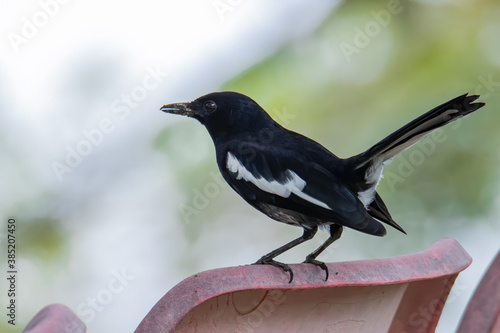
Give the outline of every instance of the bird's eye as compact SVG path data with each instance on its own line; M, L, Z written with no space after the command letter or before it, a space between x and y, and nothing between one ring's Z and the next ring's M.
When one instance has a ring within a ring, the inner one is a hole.
M204 103L204 107L206 111L211 113L215 111L217 109L217 105L213 100L212 102L211 100Z

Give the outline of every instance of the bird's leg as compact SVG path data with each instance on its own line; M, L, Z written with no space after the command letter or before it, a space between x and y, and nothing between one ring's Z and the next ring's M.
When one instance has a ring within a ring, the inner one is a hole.
M281 268L284 271L290 273L290 278L289 283L291 283L293 279L293 273L290 267L286 264L272 260L277 256L294 247L304 242L313 238L317 231L317 226L308 229L304 228L303 236L297 238L260 258L255 264L265 264L270 265Z
M315 265L323 269L326 273L326 277L325 281L328 281L329 273L328 268L325 263L320 261L316 260L316 257L335 241L340 238L341 234L342 234L343 228L341 225L333 224L330 227L330 235L328 239L317 249L306 257L304 263L310 263Z

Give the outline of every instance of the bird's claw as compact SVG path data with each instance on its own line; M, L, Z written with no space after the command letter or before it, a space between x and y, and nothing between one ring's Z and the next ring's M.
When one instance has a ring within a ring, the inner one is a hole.
M306 258L303 263L309 263L319 267L325 271L326 275L325 281L327 281L329 277L329 272L328 268L325 263L312 258L308 256Z
M269 265L277 267L281 269L285 272L288 272L290 276L289 282L290 284L293 280L294 275L293 272L289 266L290 265L273 260L274 259L261 258L256 262L252 265Z

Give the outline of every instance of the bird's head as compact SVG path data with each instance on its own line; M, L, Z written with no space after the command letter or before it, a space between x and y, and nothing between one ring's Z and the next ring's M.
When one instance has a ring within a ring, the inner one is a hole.
M245 95L234 92L215 92L200 97L191 102L183 103L176 103L164 105L161 110L168 113L183 115L194 118L201 122L207 129L213 138L222 134L227 135L231 133L240 133L274 125L275 123L269 115L253 100Z

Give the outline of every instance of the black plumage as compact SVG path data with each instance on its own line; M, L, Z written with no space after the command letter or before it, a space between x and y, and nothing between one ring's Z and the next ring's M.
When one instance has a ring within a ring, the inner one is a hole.
M412 121L361 154L345 159L339 158L320 144L298 133L288 130L277 123L251 98L235 92L217 92L200 97L192 102L169 104L160 109L169 113L185 115L197 119L206 127L214 142L218 167L227 183L249 204L273 219L303 228L303 235L259 259L255 264L270 264L281 268L290 273L290 283L294 276L288 265L275 261L274 258L289 249L313 237L319 226L329 227L330 236L323 245L306 257L305 262L314 264L324 269L328 280L328 270L325 264L315 259L323 250L340 237L344 226L372 235L382 236L387 233L381 221L404 233L403 229L393 220L384 202L376 191L385 163L397 154L417 142L432 131L472 112L482 107L485 103L473 103L478 97L465 94L439 106Z

